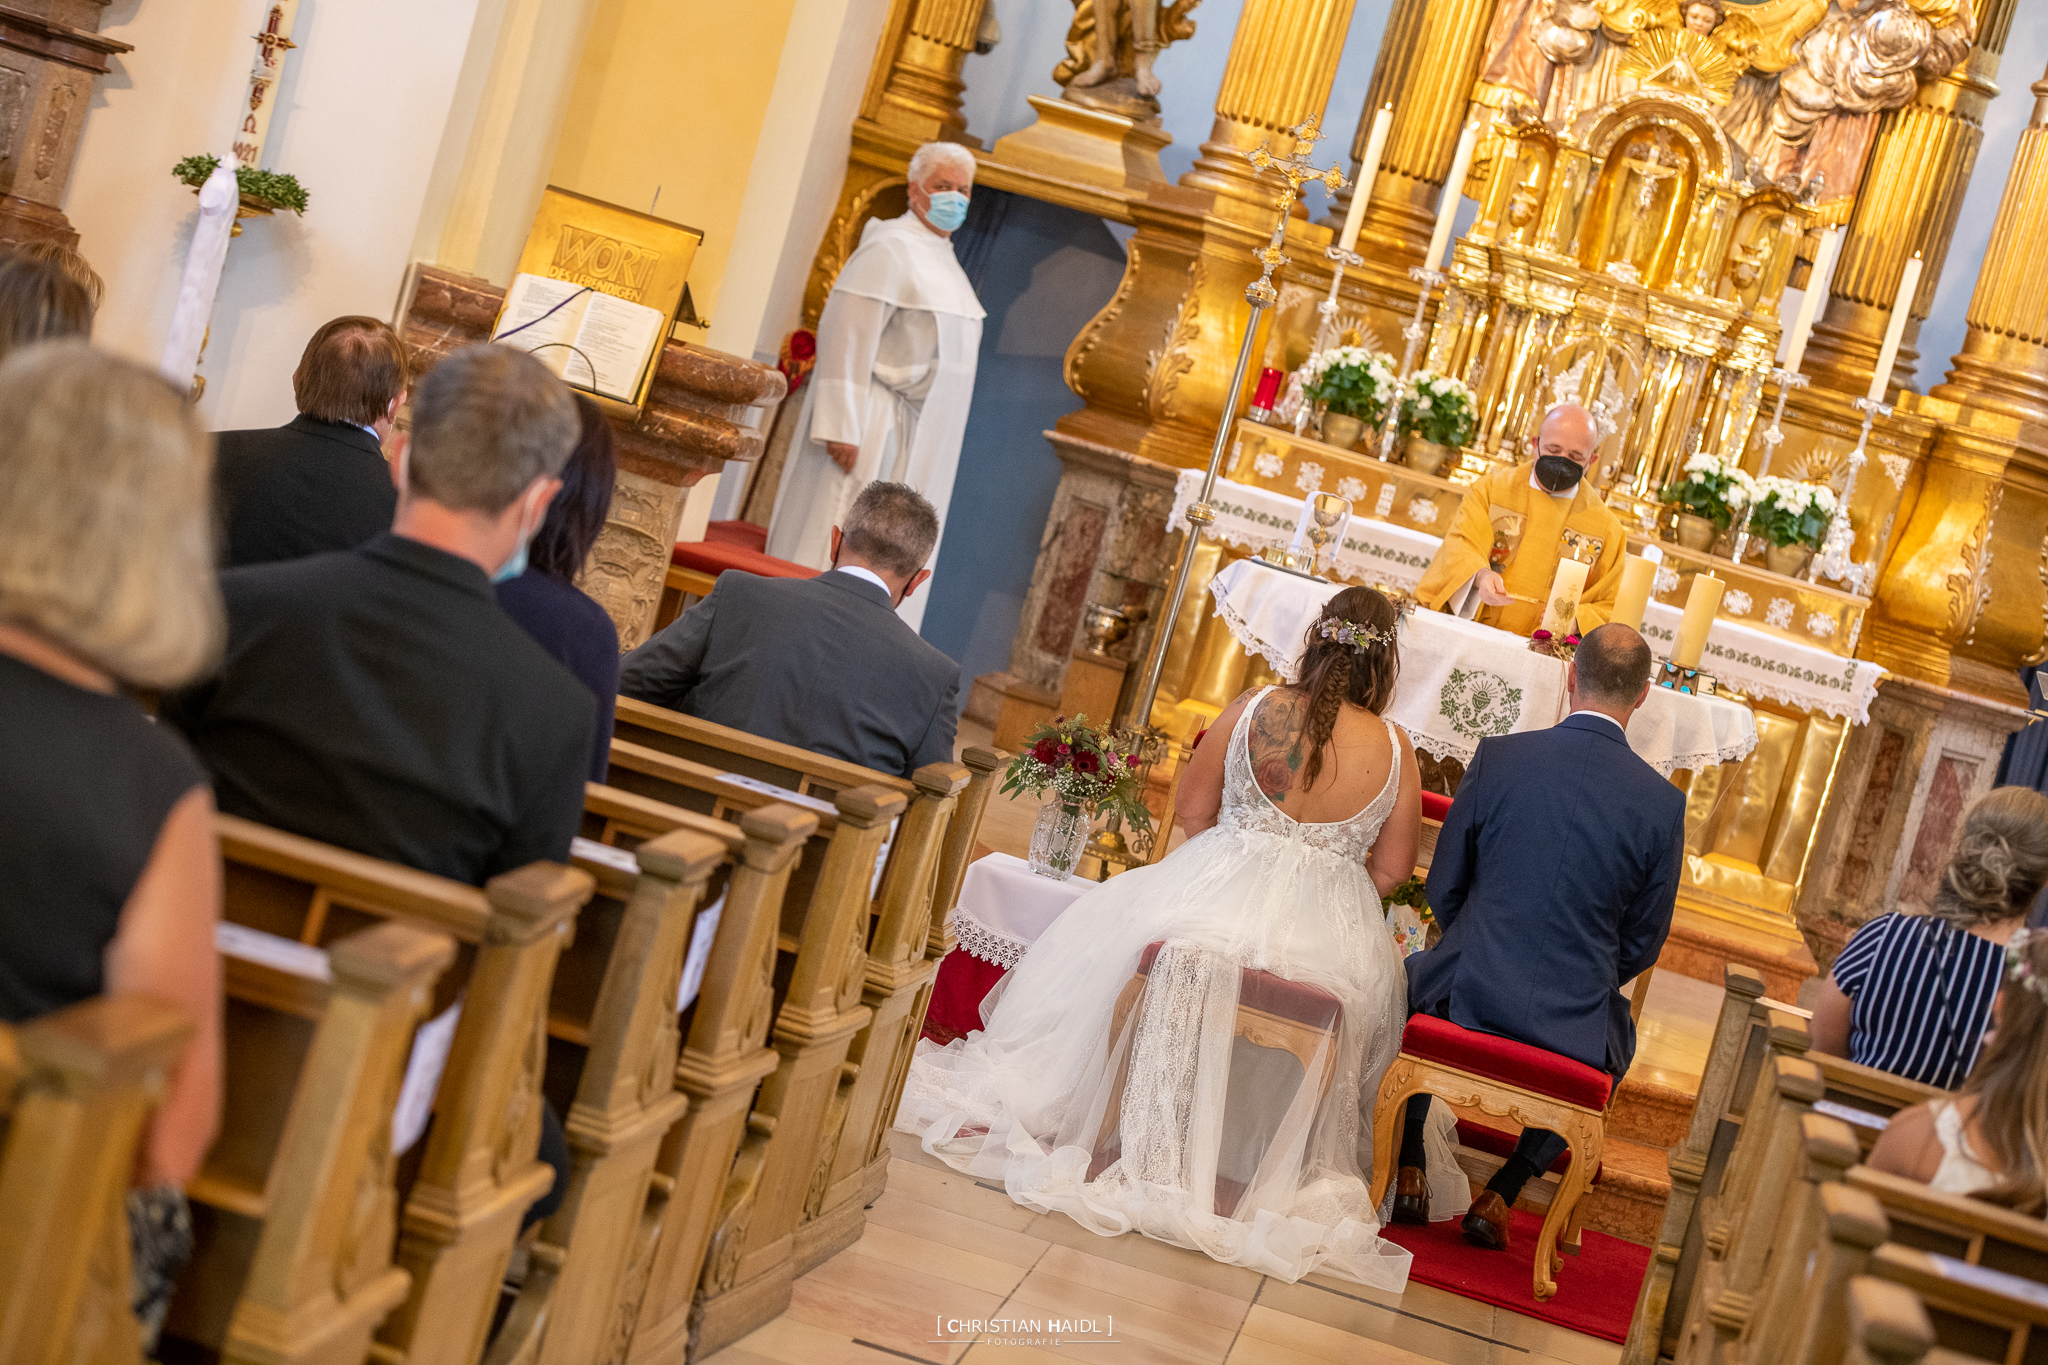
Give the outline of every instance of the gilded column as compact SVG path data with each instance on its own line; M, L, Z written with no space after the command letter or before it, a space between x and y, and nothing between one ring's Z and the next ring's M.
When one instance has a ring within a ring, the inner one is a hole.
M1998 91L1994 81L2018 0L1986 0L1978 6L1978 37L1969 58L1950 76L1923 82L1911 103L1883 114L1841 250L1825 315L1815 330L1807 367L1819 386L1859 394L1868 386L1907 260L1918 251L1926 264L1892 379L1894 388L1910 385L1916 373L1918 328L1929 314L1981 141L1983 112Z
M1946 383L1933 390L1934 396L2004 413L2027 421L2048 422L2048 253L2041 249L2048 240L2048 77L2031 87L2037 101L2029 126L2023 133L1967 315L1968 329L1963 351L1955 357Z
M975 46L984 0L916 0L875 108L865 112L884 128L923 140L950 140L975 144L967 135L960 100L965 87L960 75L965 59Z
M1341 224L1360 176L1373 171L1360 165L1376 110L1391 102L1394 114L1361 235L1402 248L1404 258L1391 263L1399 274L1418 263L1433 223L1480 65L1492 7L1463 0L1397 0L1382 38L1376 67L1351 150L1353 184L1340 193L1328 221Z
M1258 180L1242 154L1268 141L1275 156L1290 154L1294 142L1283 132L1307 118L1324 113L1351 16L1354 0L1245 0L1219 90L1212 133L1180 184L1259 205L1260 212L1268 212L1276 191Z

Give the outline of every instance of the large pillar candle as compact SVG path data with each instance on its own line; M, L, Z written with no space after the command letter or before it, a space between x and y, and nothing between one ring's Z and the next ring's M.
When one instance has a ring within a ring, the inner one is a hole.
M1727 584L1709 573L1699 572L1692 579L1684 612L1670 659L1671 664L1681 669L1696 670Z
M1423 264L1426 269L1440 270L1464 196L1464 187L1480 125L1475 120L1466 123L1454 153L1452 164L1445 184L1437 221Z
M1352 199L1343 224L1338 245L1342 252L1353 252L1359 234L1364 212L1372 197L1372 190L1392 122L1393 110L1392 105L1383 105L1375 115L1364 155L1355 173L1357 182L1353 188Z
M1801 372L1807 345L1822 302L1826 297L1842 237L1842 228L1836 227L1824 232L1809 272L1808 281L1796 318L1783 368L1789 372Z
M1631 554L1624 557L1622 577L1610 621L1640 631L1656 577L1657 565L1638 555Z
M1590 565L1567 558L1560 560L1546 600L1541 628L1550 632L1553 637L1559 637L1576 632L1576 614Z
M1923 259L1917 252L1907 263L1899 288L1868 393L1868 400L1874 405L1884 401L1913 302L1916 296L1923 268Z

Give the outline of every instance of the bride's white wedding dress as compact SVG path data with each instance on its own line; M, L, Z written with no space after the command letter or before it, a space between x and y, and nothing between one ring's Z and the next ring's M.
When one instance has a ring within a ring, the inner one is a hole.
M1394 761L1380 794L1347 821L1304 824L1287 817L1255 783L1247 747L1250 719L1270 688L1247 706L1230 736L1220 821L1157 864L1124 873L1077 901L1052 924L982 1006L986 1028L941 1048L919 1043L896 1122L956 1170L1001 1181L1020 1204L1065 1214L1102 1235L1138 1232L1288 1280L1317 1270L1397 1293L1406 1285L1410 1253L1381 1238L1365 1175L1371 1168L1370 1111L1382 1072L1397 1053L1406 1012L1406 977L1365 862L1399 792L1401 749L1389 726ZM1341 1021L1306 1070L1292 1053L1236 1036L1241 970L1254 969L1329 992L1341 1003ZM1117 1008L1148 944L1164 942L1137 1003ZM1463 1184L1453 1153L1433 1124L1429 1168ZM1447 1186L1432 1201L1461 1209L1470 1196Z

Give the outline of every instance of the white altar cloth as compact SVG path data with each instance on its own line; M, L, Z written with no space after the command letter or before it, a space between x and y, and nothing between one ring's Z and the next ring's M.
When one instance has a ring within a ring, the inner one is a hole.
M1700 666L1731 689L1807 711L1817 711L1861 725L1868 723L1868 706L1886 669L1875 663L1843 657L1719 617L1712 625ZM1683 613L1680 609L1653 601L1646 612L1643 633L1655 652L1668 653Z
M1062 881L1032 873L1024 859L993 851L969 864L963 883L959 903L951 913L951 924L962 952L1007 969L1015 966L1029 947L1066 908L1098 883L1076 876Z
M1383 521L1368 519L1366 508L1357 507L1341 542L1328 552L1334 574L1358 582L1413 591L1441 543L1441 539ZM1302 514L1304 499L1219 478L1210 498L1217 519L1203 535L1251 551L1290 542ZM1204 476L1203 470L1186 470L1176 480L1175 500L1167 522L1169 530L1187 531L1186 510L1197 499Z
M1405 729L1418 750L1469 764L1480 739L1548 727L1566 715L1565 664L1530 650L1522 637L1442 613L1419 610L1404 618L1400 638L1400 672L1387 718ZM1317 583L1247 559L1227 565L1209 585L1218 613L1246 651L1263 657L1284 676L1294 677L1307 631L1327 600L1346 585ZM1721 697L1700 698L1655 687L1626 730L1631 749L1665 776L1678 769L1697 770L1746 757L1758 743L1755 719L1748 707Z

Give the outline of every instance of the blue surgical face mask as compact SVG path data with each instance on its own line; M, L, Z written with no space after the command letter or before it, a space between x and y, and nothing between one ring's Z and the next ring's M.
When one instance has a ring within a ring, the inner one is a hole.
M960 227L967 215L970 196L956 191L940 191L929 194L929 205L926 215L927 221L934 227L942 231L950 232Z
M525 529L523 526L514 552L491 577L493 585L507 582L522 575L528 568L530 540L539 527L531 531ZM529 509L534 495L530 493L527 501Z

